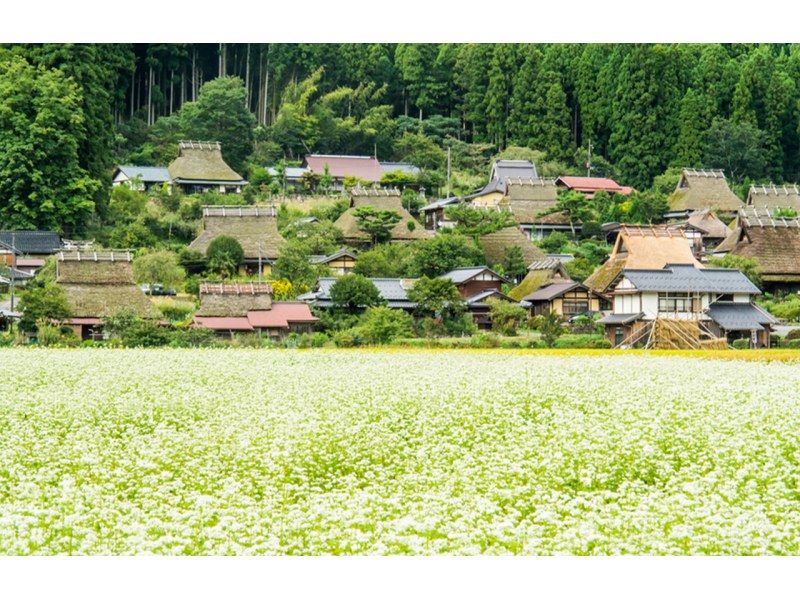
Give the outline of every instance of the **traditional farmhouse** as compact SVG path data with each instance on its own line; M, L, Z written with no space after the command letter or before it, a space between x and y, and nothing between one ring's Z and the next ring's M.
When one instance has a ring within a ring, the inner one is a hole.
M765 290L772 293L795 292L800 290L800 218L787 218L777 217L771 210L748 207L740 211L736 219L733 230L727 238L714 249L714 255L722 256L729 254L753 259L757 261L760 269L762 284Z
M536 260L529 265L527 273L524 279L507 294L515 300L521 301L535 291L550 282L572 282L570 277L565 268L564 263L559 259L548 255L544 259Z
M510 283L507 278L501 276L486 266L457 268L441 276L451 280L457 288L478 328L491 329L491 306L488 300L497 300L511 302L516 302L502 291L502 285Z
M15 249L17 256L26 258L30 260L39 260L36 267L43 265L44 259L59 252L62 248L62 241L59 235L53 231L25 230L2 230L0 234L0 242L4 246L0 246L0 263L11 264L11 246Z
M607 261L584 281L585 285L600 295L609 295L613 284L623 269L661 269L667 264L689 264L699 267L703 267L692 252L692 242L681 229L674 230L666 226L645 226L621 225L612 251Z
M121 165L115 169L112 179L112 185L115 186L125 185L134 190L141 191L160 190L164 188L168 191L171 191L172 181L168 168L162 166L158 167L147 166Z
M372 183L379 183L384 173L380 163L375 157L364 156L331 155L321 154L306 155L301 167L321 177L327 173L332 179L334 189L344 190L344 178L353 177L361 181Z
M521 250L525 263L531 263L545 258L545 254L527 238L525 234L516 226L512 226L479 237L479 244L484 251L488 265L502 264L506 258L508 250L512 247L517 247Z
M142 318L155 318L159 315L150 301L134 282L132 266L133 255L129 252L109 251L105 252L63 252L57 255L57 265L56 282L64 290L72 317L65 324L72 328L76 335L82 339L102 339L103 319L115 315L124 310Z
M778 186L771 184L769 185L751 186L748 195L746 203L750 207L760 211L767 210L771 212L776 212L780 215L791 217L800 215L800 188L796 185L786 185Z
M673 349L710 347L721 348L738 338L749 338L753 347L768 347L770 342L770 328L777 320L754 304L753 298L761 292L746 276L737 270L728 269L698 268L690 264L669 264L660 269L623 269L613 283L613 313L598 321L606 327L606 337L617 347L640 346Z
M590 198L594 197L594 194L599 191L604 191L610 194L628 195L634 190L630 187L620 185L611 178L572 176L562 176L555 180L555 185L561 189L580 192Z
M168 169L173 185L179 187L183 192L188 194L209 191L216 191L220 193L241 193L242 187L248 183L225 162L222 155L221 144L217 142L179 141L179 156L169 164Z
M203 206L203 231L188 247L205 254L212 240L219 236L227 236L235 238L244 249L245 265L246 271L252 273L258 272L267 273L271 270L271 266L277 258L280 246L285 242L277 229L277 212L274 206Z
M425 226L426 230L435 231L444 228L451 228L455 226L456 222L447 218L445 211L447 207L453 206L458 204L462 201L457 197L449 197L436 200L421 208L420 212L423 216L425 220Z
M579 232L581 228L580 224L571 225L567 216L561 212L553 212L557 204L558 188L554 179L516 179L512 178L507 180L505 201L501 205L508 208L523 232L530 239L535 240L542 239L553 232L558 231L570 234L574 231Z
M499 205L506 194L506 184L509 179L523 179L527 180L539 178L536 167L532 162L525 160L496 160L492 165L489 181L484 188L472 194L465 196L463 200L471 203L477 207L493 207Z
M269 283L202 283L199 288L200 306L193 319L194 326L209 329L220 335L233 337L235 333L253 333L279 339L292 332L301 333L311 332L318 321L311 313L307 304L299 301L272 301L272 289Z
M732 192L722 170L707 170L683 169L681 176L675 190L668 198L669 212L664 216L669 219L686 218L693 212L706 209L725 215L733 216L743 206L743 202Z
M559 316L568 317L591 313L596 313L600 311L603 299L588 287L583 284L572 281L556 281L550 280L532 293L526 295L523 299L530 307L532 315L544 315L550 313L554 313Z
M357 256L355 252L347 249L342 249L330 255L312 255L309 259L312 264L319 265L324 265L328 267L335 276L342 276L352 272L355 267Z
M408 299L407 292L414 285L415 279L385 278L370 278L369 280L374 284L382 298L390 308L402 309L409 312L414 310L416 304ZM325 309L333 307L330 291L332 287L338 279L333 277L323 277L318 280L315 290L300 296L299 300L306 302L313 306Z
M334 224L342 231L346 243L356 246L370 244L370 235L359 228L355 212L360 207L369 206L377 210L387 210L395 212L401 217L391 231L391 241L396 242L412 241L429 238L432 234L423 228L402 205L399 190L395 189L364 189L356 188L351 190L351 201L350 208L341 215Z
M701 258L708 254L728 236L731 231L715 213L706 208L691 213L686 220L669 225L670 228L683 230L685 236L693 242L693 249L696 256Z

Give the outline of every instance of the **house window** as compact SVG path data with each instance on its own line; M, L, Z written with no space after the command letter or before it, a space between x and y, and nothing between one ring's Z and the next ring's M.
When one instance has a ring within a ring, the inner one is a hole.
M687 313L692 311L692 300L689 293L658 293L658 312L675 313Z
M564 315L570 315L581 314L589 311L589 306L588 301L583 300L563 300L563 305L562 309Z
M732 302L734 300L733 295L734 294L720 294L716 299L716 301L728 302Z

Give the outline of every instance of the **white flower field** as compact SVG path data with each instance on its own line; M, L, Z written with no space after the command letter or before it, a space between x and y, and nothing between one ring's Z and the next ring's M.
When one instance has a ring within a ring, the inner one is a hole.
M0 554L731 554L800 554L800 365L645 355L560 356L501 351L2 350L0 358Z

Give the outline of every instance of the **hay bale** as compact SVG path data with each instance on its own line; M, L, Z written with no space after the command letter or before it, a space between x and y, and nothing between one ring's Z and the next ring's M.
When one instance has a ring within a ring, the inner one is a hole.
M652 342L651 347L657 349L694 349L700 347L700 331L699 322L695 320L683 320L664 318L657 318L654 323Z

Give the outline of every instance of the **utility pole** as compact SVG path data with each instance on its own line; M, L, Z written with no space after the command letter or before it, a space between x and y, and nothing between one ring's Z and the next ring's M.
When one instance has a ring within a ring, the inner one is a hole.
M451 148L452 147L448 146L447 151L447 192L446 197L450 198L451 192Z
M587 170L587 177L591 177L592 166L591 163L592 153L591 155L592 149L592 144L591 140L589 140L588 147L588 159L586 164Z
M11 234L11 262L10 285L10 311L14 313L15 307L15 282L16 264L17 266L16 257L15 234L13 231Z

